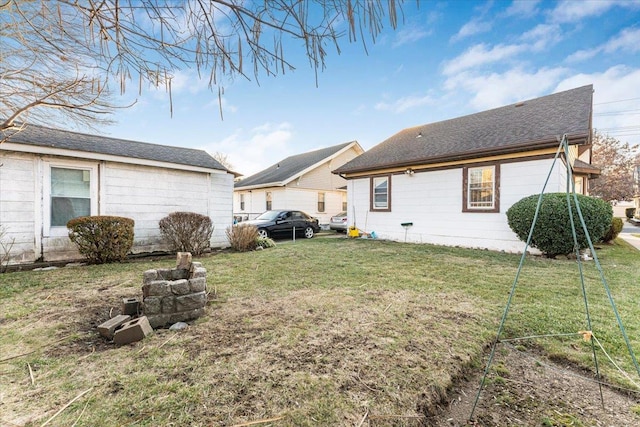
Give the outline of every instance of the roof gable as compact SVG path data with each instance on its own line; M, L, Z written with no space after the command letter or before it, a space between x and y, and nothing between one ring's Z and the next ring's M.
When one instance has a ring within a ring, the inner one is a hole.
M424 164L467 159L489 155L521 152L558 144L559 138L566 133L574 142L578 139L587 141L590 135L591 125L593 86L589 85L578 88L461 117L402 130L336 170L335 173L348 173L369 171L388 167Z
M327 161L331 158L352 147L359 149L359 144L355 141L349 142L325 148L288 157L272 165L267 168L236 183L235 188L257 187L266 186L282 186L295 179L316 166Z
M87 134L50 128L38 125L26 124L22 130L11 133L7 131L0 132L0 140L7 135L7 143L13 143L33 147L36 152L38 147L73 151L153 161L227 171L228 170L206 152L203 150L154 144Z

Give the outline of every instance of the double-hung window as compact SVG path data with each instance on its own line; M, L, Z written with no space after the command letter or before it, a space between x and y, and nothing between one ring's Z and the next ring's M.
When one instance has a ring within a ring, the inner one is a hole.
M487 165L489 166L469 167L463 168L463 180L464 184L463 193L463 211L468 212L499 212L499 165Z
M372 177L370 183L371 181L370 210L373 211L391 211L391 176L381 176L379 177Z
M86 167L62 164L50 164L46 169L46 173L44 181L44 217L45 235L56 236L66 235L68 231L66 227L67 222L74 218L93 215L97 214L97 166Z
M240 210L243 211L245 210L245 195L242 193L239 194L240 200Z

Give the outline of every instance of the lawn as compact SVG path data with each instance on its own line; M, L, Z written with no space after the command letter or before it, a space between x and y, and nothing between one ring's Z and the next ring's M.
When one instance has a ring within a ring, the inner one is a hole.
M273 249L248 253L219 252L199 259L206 268L210 302L206 314L180 333L161 328L141 342L118 347L100 337L95 327L120 311L122 298L141 296L142 273L149 268L171 268L174 261L168 258L98 266L67 267L55 270L0 274L0 425L96 426L219 425L337 426L362 424L362 420L388 420L392 426L431 416L455 379L485 368L488 347L494 338L521 258L517 255L479 250L396 243L376 240L319 238L280 243ZM543 350L546 354L593 370L592 349L577 331L588 329L577 260L551 260L530 255L523 266L501 338L570 334L517 341L518 345ZM640 352L640 254L620 240L598 249L598 257L633 349ZM583 264L593 332L611 356L633 379L627 379L597 350L600 369L608 380L629 388L638 377L593 260Z

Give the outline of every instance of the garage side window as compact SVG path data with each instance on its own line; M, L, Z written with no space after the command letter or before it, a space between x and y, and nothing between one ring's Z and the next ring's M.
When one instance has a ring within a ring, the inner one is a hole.
M266 192L266 210L272 210L272 193L270 192Z
M52 167L51 170L50 221L51 227L66 227L67 222L71 219L82 216L87 216L91 214L91 171L87 170Z
M240 210L243 211L245 210L245 195L242 193L240 193Z
M391 211L391 199L390 195L391 185L391 176L383 176L381 177L372 177L371 180L370 210L375 211Z
M491 166L471 167L467 167L463 168L463 183L463 211L468 212L499 212L499 165L489 165Z

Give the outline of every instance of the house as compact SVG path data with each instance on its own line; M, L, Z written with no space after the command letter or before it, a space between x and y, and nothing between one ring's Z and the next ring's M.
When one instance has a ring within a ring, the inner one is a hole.
M524 245L510 229L507 223L506 212L514 203L527 196L541 193L547 174L551 174L545 192L565 192L567 182L566 164L559 160L551 171L553 160L563 134L567 135L570 148L570 163L577 193L588 194L588 178L598 174L599 170L591 165L592 85L582 87L470 115L402 130L333 172L348 180L348 211L350 222L361 230L391 240L521 252Z
M211 242L212 247L228 246L225 230L232 222L232 200L234 175L203 150L166 146L60 130L34 125L25 125L21 131L0 133L0 139L7 138L0 146L0 225L4 230L4 242L14 241L10 254L12 264L76 259L80 256L68 237L66 222L73 217L88 215L112 215L132 218L135 222L133 253L139 253L168 249L161 239L158 222L171 212L184 211L193 212L209 216L215 227Z
M234 216L242 220L254 218L265 210L278 209L293 209L303 211L319 219L320 224L328 224L331 216L346 210L346 180L331 172L364 152L357 140L301 154L288 157L251 176L236 182L234 190Z

